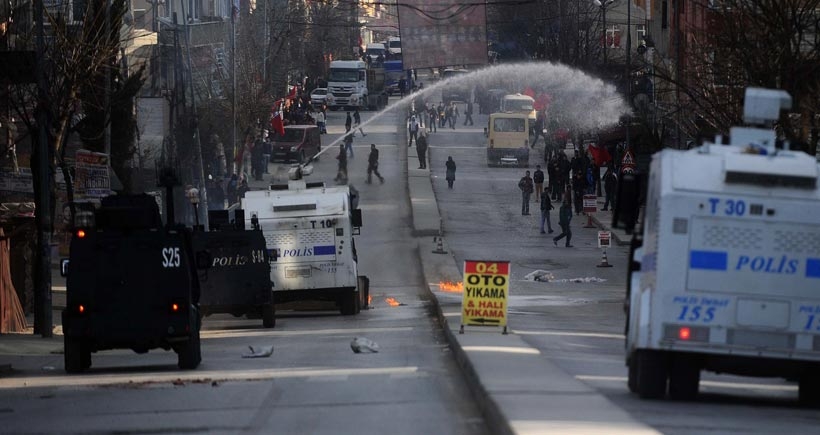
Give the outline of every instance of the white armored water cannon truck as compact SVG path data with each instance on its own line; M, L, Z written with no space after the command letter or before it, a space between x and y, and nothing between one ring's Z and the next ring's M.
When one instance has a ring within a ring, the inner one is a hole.
M799 381L799 401L816 406L820 403L820 215L819 165L814 157L788 148L788 144L778 143L772 126L782 109L791 108L791 97L784 91L750 88L746 92L743 117L748 126L731 128L728 147L719 140L688 151L666 149L654 155L644 189L641 177L626 175L621 181L618 207L612 224L632 228L643 202L644 212L640 230L634 234L627 284L626 358L629 389L644 398L662 398L668 393L674 399L692 399L698 394L701 371L763 377L780 377Z

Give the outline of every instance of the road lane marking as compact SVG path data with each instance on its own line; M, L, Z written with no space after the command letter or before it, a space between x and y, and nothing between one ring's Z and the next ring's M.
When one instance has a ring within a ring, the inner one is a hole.
M260 330L256 329L250 330L233 330L229 331L221 330L205 330L201 331L201 338L223 338L246 337L260 336L271 337L282 337L312 335L356 335L374 332L382 333L387 332L410 332L415 329L412 327L389 327L387 328L365 328L335 329L303 330L292 330L288 331L270 330Z

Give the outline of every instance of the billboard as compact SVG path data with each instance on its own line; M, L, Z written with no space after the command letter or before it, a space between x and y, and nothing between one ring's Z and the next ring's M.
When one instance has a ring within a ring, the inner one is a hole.
M467 0L398 0L398 10L403 62L406 69L467 65L483 65L488 63L488 50L486 32L486 8L484 3L478 3Z

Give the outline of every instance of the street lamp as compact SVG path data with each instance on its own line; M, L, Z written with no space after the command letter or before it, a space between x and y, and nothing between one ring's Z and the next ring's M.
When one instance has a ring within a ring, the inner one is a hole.
M603 64L607 66L608 38L606 24L606 14L607 8L616 0L593 0L593 3L597 6L601 8L602 14L602 25L604 33L604 37ZM613 42L614 40L614 32L613 34Z
M194 207L195 215L196 228L200 227L199 226L198 205L200 200L199 195L199 191L196 187L192 187L186 191L186 196Z

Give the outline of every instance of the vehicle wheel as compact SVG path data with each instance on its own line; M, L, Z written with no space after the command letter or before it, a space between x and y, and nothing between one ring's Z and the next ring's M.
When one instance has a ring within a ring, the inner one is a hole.
M691 357L678 355L673 357L670 365L669 378L669 394L672 399L687 401L692 400L698 395L700 376L700 367L697 360Z
M802 405L815 408L820 407L820 376L816 375L804 375L800 377L798 385L798 393L799 401Z
M652 399L663 398L666 392L667 386L668 371L667 362L664 354L656 351L646 350L641 350L636 352L637 362L637 389L639 396L643 399Z
M64 342L64 359L65 371L68 373L80 373L91 367L91 360L90 351L86 345L79 340L65 337Z
M638 365L637 358L633 355L629 362L628 367L628 388L631 393L636 393L638 390L638 379L637 381L638 373Z
M276 323L275 306L273 302L269 303L271 304L267 304L262 307L262 312L263 328L274 328Z
M178 356L178 366L180 369L187 370L195 369L201 361L200 331L198 326L186 342L176 349Z
M355 315L357 312L357 304L358 294L355 290L351 290L341 295L341 306L340 310L342 315Z

